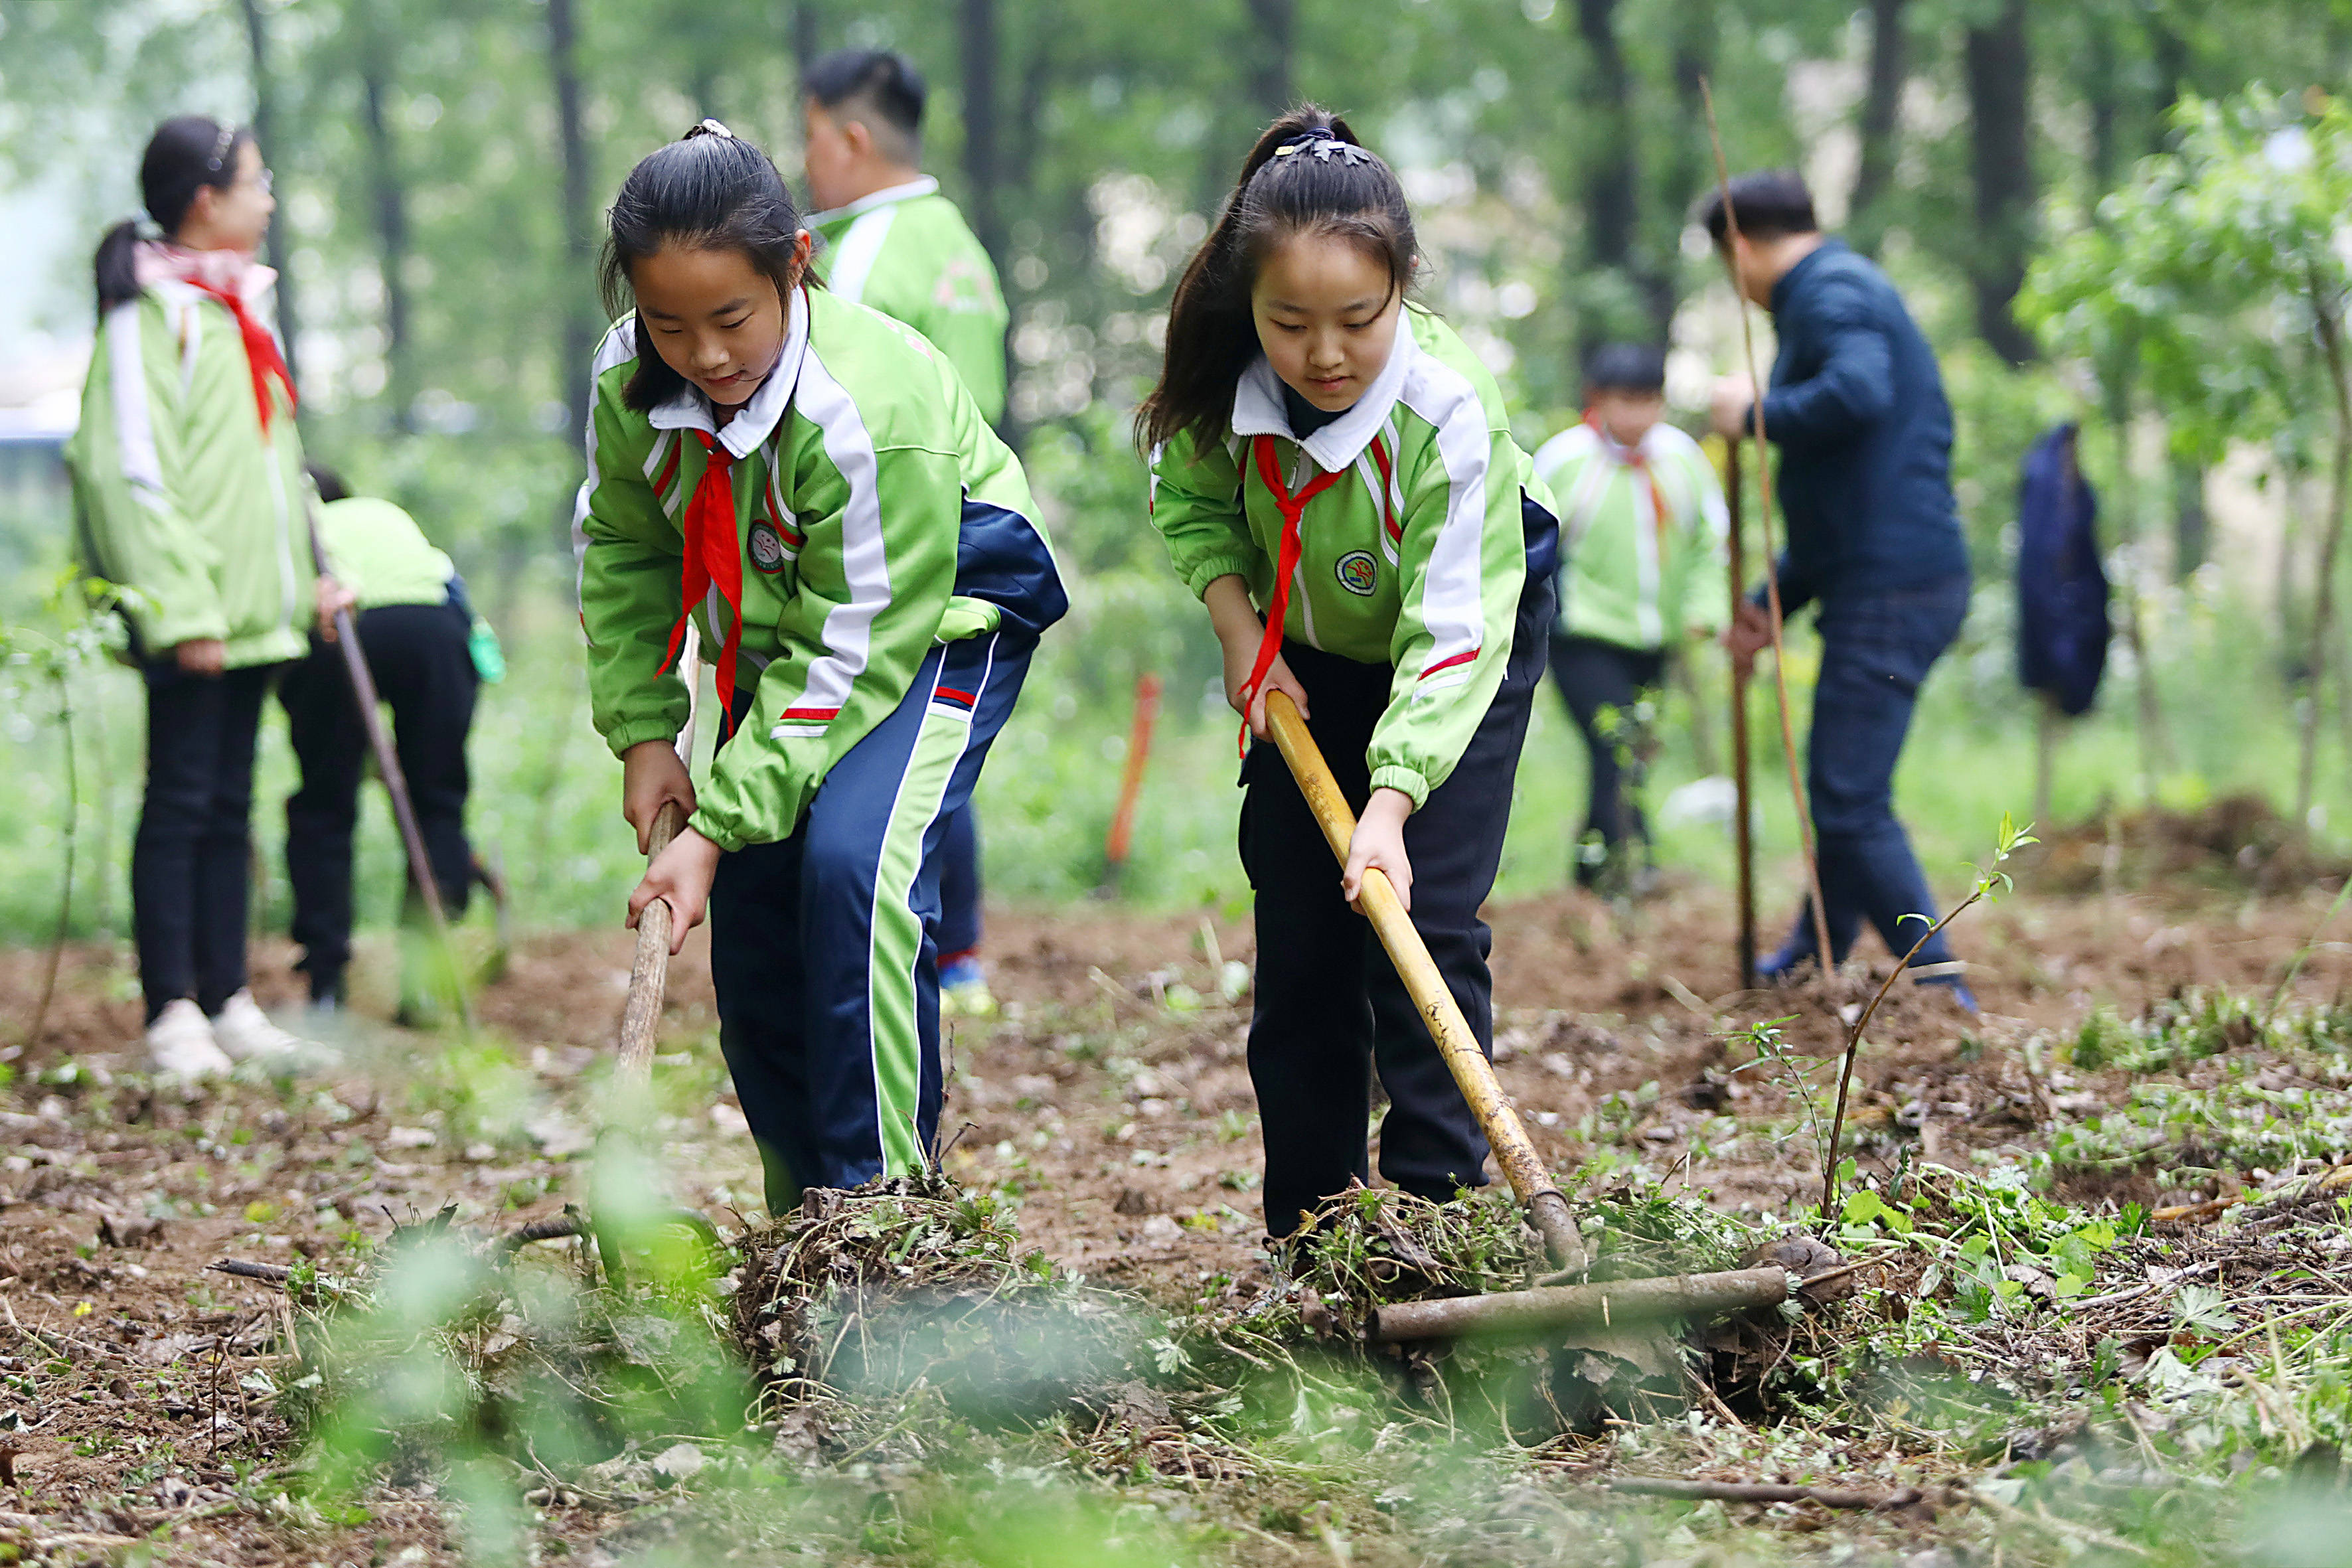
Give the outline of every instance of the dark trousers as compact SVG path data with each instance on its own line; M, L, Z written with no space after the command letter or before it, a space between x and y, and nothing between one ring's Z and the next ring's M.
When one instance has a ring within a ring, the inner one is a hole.
M1376 1068L1391 1102L1381 1129L1381 1174L1396 1186L1438 1202L1483 1183L1487 1144L1411 998L1367 921L1342 900L1339 864L1277 750L1255 743L1244 764L1240 849L1255 897L1256 965L1247 1058L1259 1107L1265 1155L1264 1198L1268 1233L1286 1237L1319 1201L1369 1177L1370 1070ZM1548 572L1538 583L1532 570L1505 679L1454 770L1405 824L1414 925L1482 1047L1492 1054L1491 931L1477 916L1499 867L1517 766L1542 667L1553 598ZM1286 642L1283 658L1308 691L1311 729L1344 794L1360 812L1370 793L1366 748L1390 698L1394 671Z
M1584 741L1590 758L1590 786L1586 817L1576 862L1577 881L1590 886L1629 837L1647 841L1648 830L1640 798L1649 753L1651 720L1666 658L1662 650L1633 648L1600 639L1565 633L1554 628L1549 644L1551 674Z
M761 1154L770 1213L787 1213L806 1186L851 1187L883 1174L909 1174L933 1157L943 1090L937 976L943 843L949 820L970 796L990 744L1014 706L1030 653L992 634L932 649L898 708L827 771L796 831L782 841L749 845L721 856L709 896L710 960L723 1050L742 1110ZM752 710L746 692L732 711Z
M968 800L947 819L940 848L940 921L938 940L940 955L953 958L980 947L983 935L980 834L975 804Z
M190 675L170 663L154 663L144 669L147 701L147 782L131 865L133 921L147 1020L151 1023L171 1001L193 997L207 1015L215 1015L247 981L246 944L250 869L250 807L257 729L268 686L278 666L248 667L214 677Z
M445 605L379 605L356 616L358 637L378 692L393 710L396 752L446 910L453 919L464 913L469 890L471 853L463 825L469 784L466 747L479 681L468 648L468 621L459 610ZM294 900L293 937L301 946L312 996L338 994L348 961L353 916L352 846L360 789L370 752L364 723L340 649L314 637L309 657L290 669L279 691L300 773L300 788L287 800L287 860Z
M1817 621L1823 645L1809 744L1809 788L1833 963L1844 960L1866 919L1898 957L1916 943L1925 927L1906 915L1941 915L1893 805L1893 777L1924 677L1961 629L1969 605L1969 582L1964 575L1916 588L1839 595L1823 602ZM1771 963L1777 969L1817 952L1810 910L1801 905L1788 944ZM1922 965L1950 962L1951 951L1939 933L1913 960Z

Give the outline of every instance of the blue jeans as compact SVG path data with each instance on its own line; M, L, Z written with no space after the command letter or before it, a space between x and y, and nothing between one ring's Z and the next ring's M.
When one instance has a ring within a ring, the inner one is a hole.
M1909 915L1940 916L1906 833L1893 811L1892 780L1921 682L1958 634L1968 612L1969 580L1957 575L1918 587L1846 593L1823 601L1816 621L1823 644L1809 742L1809 786L1832 963L1844 960L1866 918L1897 957L1909 951L1926 928ZM1817 952L1810 908L1801 904L1788 942L1769 965L1777 971ZM1912 960L1920 966L1951 962L1950 951L1939 932Z

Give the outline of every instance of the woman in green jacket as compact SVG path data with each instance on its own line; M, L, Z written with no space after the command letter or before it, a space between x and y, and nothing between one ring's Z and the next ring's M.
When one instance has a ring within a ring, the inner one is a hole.
M1512 441L1496 384L1454 331L1406 298L1419 259L1412 217L1395 174L1338 119L1308 106L1280 120L1258 141L1220 221L1180 280L1171 306L1163 376L1138 416L1151 459L1152 514L1180 576L1202 597L1223 650L1228 697L1261 741L1266 691L1286 691L1307 717L1360 820L1343 870L1337 877L1304 799L1272 746L1252 747L1244 772L1241 853L1256 897L1257 963L1248 1053L1265 1146L1267 1229L1277 1237L1367 1170L1370 1057L1391 1100L1381 1130L1381 1173L1397 1185L1439 1202L1482 1182L1486 1143L1399 977L1350 906L1370 867L1388 875L1484 1047L1492 1044L1488 931L1476 916L1497 871L1516 768L1544 657L1558 531L1527 457Z
M85 560L91 574L117 585L148 697L146 793L133 852L131 884L149 1053L157 1069L190 1075L226 1070L233 1058L283 1054L301 1044L271 1024L247 990L246 952L251 786L259 714L273 674L301 654L319 599L292 384L267 314L275 273L252 260L274 210L270 175L249 132L196 115L164 121L144 150L140 180L151 226L131 219L108 231L94 258L99 321L79 428L67 449Z

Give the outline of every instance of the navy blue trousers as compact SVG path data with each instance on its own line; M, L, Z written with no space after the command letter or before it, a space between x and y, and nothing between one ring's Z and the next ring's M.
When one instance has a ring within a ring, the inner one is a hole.
M968 800L948 818L941 847L940 952L952 957L980 947L983 935L980 832L975 804Z
M1833 963L1844 960L1866 919L1897 956L1908 951L1926 927L1906 916L1941 914L1893 805L1893 777L1923 679L1962 627L1969 605L1969 579L1960 575L1921 587L1843 594L1823 602L1816 623L1824 645L1815 692L1808 756L1809 787ZM1788 943L1771 963L1776 969L1815 955L1818 946L1809 910L1801 902ZM1920 966L1948 963L1953 955L1940 932L1912 961Z
M943 1089L937 973L941 917L940 883L949 820L969 799L991 743L1013 709L1033 646L993 633L932 649L898 707L828 771L796 832L780 842L750 845L721 857L710 894L711 962L723 1053L763 1163L770 1212L788 1211L808 1186L845 1187L919 1169L934 1154ZM740 694L733 712L749 711L748 694Z

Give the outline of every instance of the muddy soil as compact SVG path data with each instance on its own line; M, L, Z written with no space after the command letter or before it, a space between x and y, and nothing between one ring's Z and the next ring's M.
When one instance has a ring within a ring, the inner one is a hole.
M0 1051L15 1072L0 1110L0 1528L60 1553L102 1553L168 1526L164 1561L439 1561L449 1546L431 1486L375 1497L363 1525L256 1505L252 1478L293 1458L268 1378L284 1369L285 1300L271 1288L207 1270L217 1258L334 1260L351 1241L455 1203L461 1223L506 1229L584 1199L589 1095L616 1030L631 950L626 932L534 937L478 1007L490 1048L457 1052L371 1017L366 995L341 1034L345 1068L294 1086L150 1087L140 1074L135 992L115 951L69 951L41 1038ZM1261 1258L1256 1124L1245 1059L1247 1002L1220 990L1253 950L1248 925L1100 908L997 913L989 941L1001 1015L954 1026L945 1165L961 1181L1019 1194L1024 1235L1090 1279L1169 1299L1223 1291ZM1597 1156L1685 1184L1695 1196L1748 1213L1781 1213L1819 1191L1819 1153L1791 1099L1791 1074L1843 1044L1836 1017L1875 988L1860 972L1803 993L1739 993L1723 900L1686 889L1643 906L1630 923L1578 894L1494 909L1499 1071L1546 1156L1563 1172ZM2032 1148L2054 1123L2119 1100L2124 1075L2065 1070L2053 1048L2103 1007L2129 1016L2189 987L2273 984L2326 909L2326 892L2263 900L2209 892L2065 900L2026 893L1972 914L1957 936L1985 1014L1971 1019L1938 994L1898 989L1874 1020L1856 1079L1854 1118L1863 1162ZM658 1080L672 1191L726 1226L759 1207L758 1167L719 1064L700 937L674 969ZM43 954L0 954L0 1017L21 1031L42 985ZM2352 979L2352 947L2322 942L2295 981L2298 994L2334 999ZM290 951L264 948L255 983L266 1004L291 1003ZM1784 1017L1785 1058L1762 1062L1739 1030ZM584 1510L545 1526L583 1544L618 1521ZM2165 1193L2129 1172L2113 1188L2149 1201L2212 1194Z

